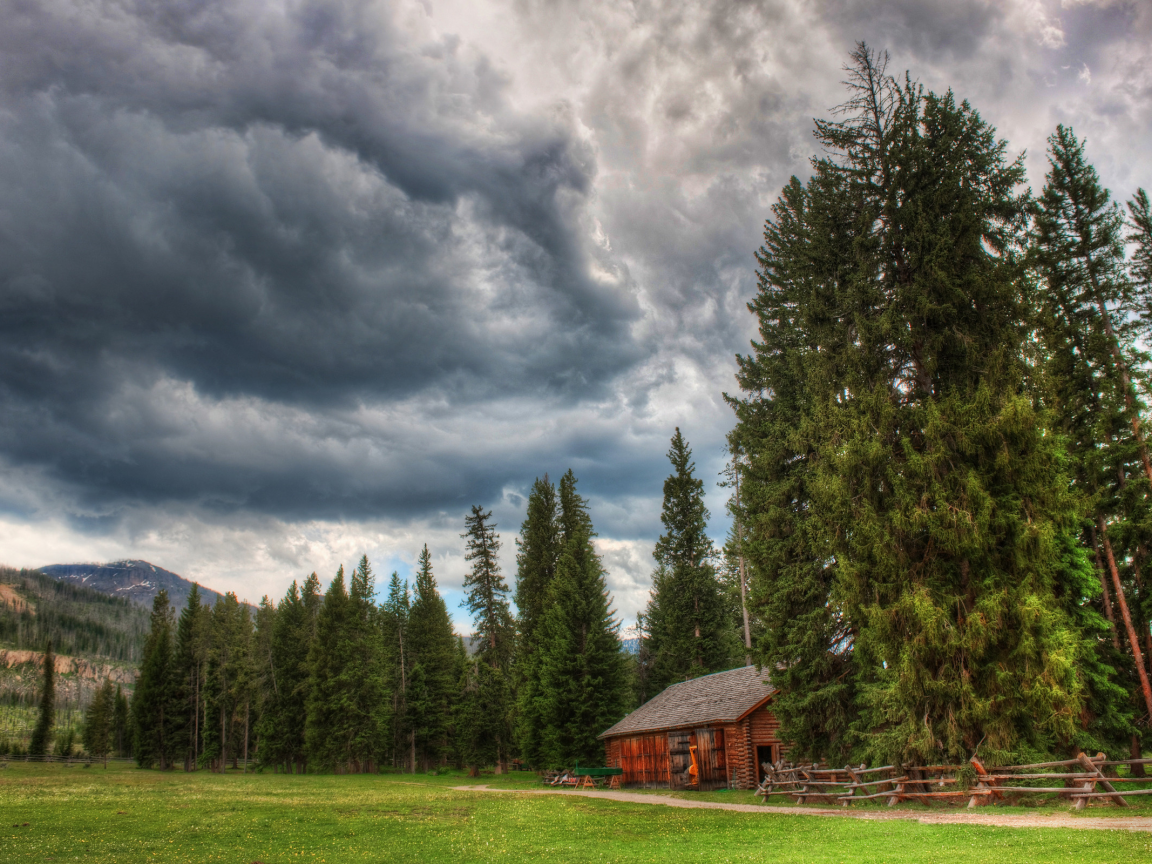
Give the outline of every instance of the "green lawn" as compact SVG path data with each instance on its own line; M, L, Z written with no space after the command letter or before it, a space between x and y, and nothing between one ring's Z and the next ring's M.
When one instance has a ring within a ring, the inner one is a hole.
M1152 860L1152 835L1132 832L989 828L689 810L561 796L518 796L453 791L450 787L468 782L459 776L307 776L159 773L116 764L108 769L13 763L0 772L0 858L5 862L81 861L106 862L278 862L583 861L670 862L684 861L849 862L1119 862ZM535 787L534 777L513 775L469 781L509 787Z

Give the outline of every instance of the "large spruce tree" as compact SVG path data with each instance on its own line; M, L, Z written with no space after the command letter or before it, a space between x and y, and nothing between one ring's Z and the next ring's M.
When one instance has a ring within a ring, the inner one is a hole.
M651 597L643 617L647 640L646 650L648 697L674 682L730 668L735 658L736 636L713 562L715 551L706 531L708 512L704 504L703 481L695 477L690 448L677 427L668 454L674 470L666 480L661 518L666 531L658 540L653 554L659 566L654 574Z
M270 686L259 722L260 749L259 754L261 764L276 767L287 772L303 773L306 763L304 730L307 707L308 679L308 653L312 643L313 629L305 597L318 591L318 579L312 574L305 583L304 594L294 580L284 598L278 603L267 645L268 682Z
M1083 558L1068 560L1080 519L1056 436L1049 434L1028 390L1026 293L1020 257L1027 214L1022 162L1005 159L1006 145L969 105L888 77L881 59L861 44L850 68L850 97L835 122L817 122L816 136L828 155L814 160L811 180L790 183L773 209L760 254L760 290L751 308L759 317L761 339L740 363L735 445L750 457L743 512L760 614L767 628L759 656L780 689L775 711L800 753L838 758L850 753L875 760L963 760L976 750L993 759L1060 749L1073 740L1088 697L1078 667L1090 646L1060 596L1084 590Z
M478 647L463 696L466 703L461 712L463 720L459 731L466 739L465 751L472 769L493 762L502 768L508 757L512 741L510 668L514 645L514 626L507 597L509 589L501 574L497 554L501 544L489 511L475 505L465 519L467 548L465 558L472 566L463 583L467 593L463 603L473 616Z
M453 633L445 602L438 592L429 551L426 544L419 556L412 603L408 618L408 628L413 674L413 697L408 700L409 723L415 734L416 761L426 770L440 764L448 752L448 737L457 683L455 676L457 638Z
M349 583L349 614L341 652L346 661L341 673L345 688L342 736L346 742L346 757L352 769L364 772L373 771L387 749L387 735L391 720L390 709L391 694L387 686L387 658L374 599L375 594L374 579L367 557L363 555Z
M377 612L373 603L374 581L366 556L362 558L348 585L341 567L326 593L318 614L315 639L307 661L310 673L305 738L309 759L323 769L362 772L373 770L387 746L387 733L391 717L391 694L387 688L385 651Z
M172 738L173 716L180 714L183 708L173 667L173 614L166 590L161 590L154 599L151 617L151 627L144 649L141 665L131 703L131 718L133 729L133 752L140 767L157 766L163 770L171 767L174 756L183 756L185 741Z
M110 679L106 678L86 710L83 733L83 745L89 755L103 760L105 769L107 768L107 756L113 745L113 734L115 718L115 704L116 694Z
M1148 358L1137 348L1136 307L1125 264L1122 214L1085 157L1083 145L1067 127L1059 126L1049 140L1049 172L1035 211L1032 257L1038 277L1038 329L1043 338L1042 393L1068 448L1070 470L1083 502L1082 546L1094 556L1100 588L1094 591L1113 631L1113 644L1127 641L1127 651L1113 652L1106 658L1123 671L1138 705L1144 696L1144 710L1152 714L1152 697L1144 664L1136 662L1141 647L1125 597L1139 598L1141 568L1147 564L1150 480L1136 379ZM1135 734L1124 711L1106 696L1116 686L1087 657L1080 667L1090 690L1093 722L1076 743L1086 749L1098 749ZM1119 601L1120 615L1114 611L1113 596ZM1142 619L1139 628L1147 631L1147 619Z
M392 718L389 747L392 764L397 767L406 765L415 772L415 742L409 722L409 714L407 706L408 678L411 668L411 650L407 633L411 604L411 599L407 581L401 582L398 572L393 571L390 578L387 597L380 610L381 631L384 644L393 661L388 665L387 672L389 689L392 695Z
M239 760L243 755L251 718L250 713L254 680L252 664L252 618L249 605L241 603L232 591L218 598L212 609L210 645L206 683L207 719L203 733L203 759L223 772L230 760L233 767L239 767Z
M527 500L527 512L517 542L517 572L515 596L517 611L516 659L517 707L517 736L521 757L530 766L544 765L541 734L544 724L542 713L540 674L540 640L548 590L553 579L562 542L555 485L545 476L535 479Z
M174 684L179 710L172 718L171 733L173 742L183 741L181 753L174 750L174 760L182 760L185 770L192 770L199 763L202 713L200 709L206 668L210 617L205 614L208 610L201 602L198 584L194 584L176 625L173 671L176 680Z
M348 595L343 566L341 566L325 593L317 615L316 632L308 658L309 679L306 711L305 740L309 761L319 768L333 771L344 755L343 741L335 734L341 724L340 715L344 695L341 674L344 665L342 652L347 646L344 636L350 612Z
M593 531L586 500L576 492L576 478L570 469L560 481L562 551L547 589L537 643L539 731L540 750L544 763L552 766L591 765L603 760L604 748L597 735L617 721L624 712L627 685L626 668L618 634L619 624L614 620L603 567L592 543Z

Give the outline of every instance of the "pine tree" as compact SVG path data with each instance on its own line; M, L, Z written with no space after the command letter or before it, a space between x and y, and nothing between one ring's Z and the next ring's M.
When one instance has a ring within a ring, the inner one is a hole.
M166 590L161 590L154 599L151 618L151 627L131 703L131 719L133 730L133 752L139 765L146 768L156 765L163 771L171 767L173 756L183 752L183 741L173 740L171 733L173 714L178 714L181 708L173 674L173 615Z
M502 577L497 555L501 545L495 524L491 522L491 511L485 513L481 507L473 505L471 515L465 518L467 532L460 536L468 540L465 560L473 564L463 583L467 594L464 604L473 616L477 626L476 635L483 644L477 653L487 663L495 668L507 668L512 652L513 625L507 597L509 589Z
M836 122L817 122L817 135L829 156L813 161L813 177L805 185L794 179L776 203L760 254L760 292L751 309L759 316L761 340L740 363L739 425L733 441L750 460L743 512L757 600L767 628L759 657L780 689L774 709L798 755L934 762L966 759L977 747L992 760L1056 750L1072 740L1088 694L1077 667L1089 645L1061 597L1083 587L1079 564L1067 560L1080 524L1058 440L1046 430L1029 391L1026 293L1021 258L1028 201L1018 190L1024 168L969 105L887 77L882 59L860 45L849 70L851 95Z
M469 762L471 743L471 714L472 706L468 692L473 665L464 644L463 636L456 636L453 660L453 701L448 738L448 759L458 769L463 769Z
M203 613L198 584L194 583L187 602L177 622L174 667L177 693L176 697L180 704L180 711L172 717L171 732L173 743L182 738L186 743L182 753L174 753L174 758L182 758L186 772L198 765L200 732L199 726L202 673L201 653Z
M85 714L83 745L88 754L103 760L105 769L107 768L107 756L113 745L113 729L115 720L116 700L116 693L110 680L106 678L103 684L97 691Z
M650 666L648 672L650 696L677 681L730 668L735 655L735 634L725 608L724 598L712 562L715 552L706 532L708 512L704 504L703 482L695 477L691 451L677 427L668 454L675 472L665 480L662 516L665 532L659 539L653 553L658 565L650 601L644 615Z
M517 738L522 757L528 765L537 766L544 764L541 735L544 723L540 701L539 633L546 607L547 592L553 578L562 543L555 488L546 476L535 479L527 503L527 513L518 539L517 572L515 599L517 610L516 663L517 697Z
M260 742L259 756L261 765L280 767L287 773L303 773L305 768L304 723L306 712L308 677L307 659L313 636L313 629L305 597L310 594L314 596L318 586L318 580L313 573L306 582L303 596L295 580L278 605L267 641L267 670L266 697L258 727Z
M1060 125L1049 139L1049 173L1036 209L1032 255L1038 273L1045 395L1067 444L1074 484L1084 497L1082 545L1095 556L1100 585L1095 591L1104 612L1115 628L1111 594L1115 590L1132 658L1115 653L1110 659L1133 677L1132 690L1143 694L1146 710L1152 714L1152 694L1144 664L1134 659L1141 651L1124 595L1138 597L1141 569L1147 564L1149 476L1143 469L1148 457L1132 370L1142 369L1147 358L1137 348L1132 287L1125 270L1121 211L1102 186L1073 131ZM1090 736L1078 746L1100 749L1116 742Z
M52 641L48 640L43 663L43 680L38 718L31 737L28 749L28 755L39 756L46 755L55 729L55 693L54 670L55 660L52 648Z
M279 689L276 668L272 652L273 637L278 608L265 594L256 610L250 660L251 672L253 680L252 692L253 706L250 726L258 761L261 765L268 764L265 758L265 741L262 734L266 726L264 722L265 714L273 710Z
M206 692L208 721L203 734L204 758L215 765L221 773L230 761L235 769L243 753L245 733L248 727L252 680L250 655L252 624L249 606L241 604L233 592L229 592L218 599L212 610L211 625L211 648L209 654Z
M564 546L548 589L538 645L541 754L545 763L554 766L577 764L590 765L603 760L603 744L595 737L623 716L627 685L626 671L618 633L619 625L613 618L603 566L592 544L592 526L585 500L576 492L576 479L570 470L561 481L561 518Z
M1129 275L1134 285L1140 313L1144 323L1145 342L1152 325L1152 206L1146 191L1140 187L1127 205L1130 231L1125 239L1134 246L1134 253L1129 266Z
M343 699L344 709L341 715L345 750L344 757L354 771L365 772L374 770L386 748L387 731L392 723L389 708L391 693L387 690L385 650L374 601L374 578L366 556L362 556L350 582L347 625L342 637L340 652L344 665L340 672L344 692Z
M380 616L383 642L387 649L390 660L387 671L389 689L392 694L391 761L395 767L409 766L415 772L415 743L409 723L409 714L407 706L407 680L411 667L411 653L407 633L411 602L407 581L402 583L397 572L393 570L389 584L388 596L381 610Z
M433 765L439 765L448 752L448 736L456 687L456 637L453 633L445 602L438 592L429 551L426 544L419 557L414 589L414 596L408 618L408 632L412 670L411 693L407 705L410 727L415 733L416 758L426 771ZM421 672L417 682L417 666Z
M491 757L503 771L511 739L509 668L512 658L514 627L507 599L508 587L501 575L497 555L501 544L489 510L486 514L480 506L473 506L471 514L465 518L467 546L465 558L472 566L463 583L467 593L464 603L473 616L480 645L476 655L476 670L472 678L471 703L473 710L468 728L473 743L469 747L474 768Z
M316 635L308 657L309 677L309 691L306 712L305 741L309 760L322 769L334 770L344 754L344 742L339 739L336 732L341 726L340 717L343 695L341 672L344 665L341 653L347 646L344 636L351 610L342 565L325 593L317 615Z

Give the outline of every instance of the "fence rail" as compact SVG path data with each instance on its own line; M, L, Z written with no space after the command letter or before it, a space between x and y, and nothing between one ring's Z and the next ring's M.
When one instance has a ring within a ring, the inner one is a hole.
M908 800L925 803L967 800L969 808L1001 801L1008 795L1031 794L1054 794L1072 801L1076 809L1083 809L1089 800L1096 799L1124 807L1129 806L1126 797L1152 794L1152 788L1129 788L1119 791L1113 784L1152 784L1152 777L1114 776L1116 767L1126 766L1130 769L1152 764L1152 759L1109 761L1102 753L1093 758L1081 753L1076 759L1026 765L986 767L975 757L966 765L854 767L832 768L821 764L763 763L764 778L755 791L764 803L773 795L792 796L797 803L835 801L846 807L858 802L886 799L889 807ZM1034 782L1062 780L1064 785L1027 785ZM1038 769L1066 768L1066 771L1038 771Z
M96 763L103 764L105 759L83 754L70 756L46 755L0 755L0 763L19 762L76 764ZM131 757L113 757L109 756L106 761L111 762L135 762Z

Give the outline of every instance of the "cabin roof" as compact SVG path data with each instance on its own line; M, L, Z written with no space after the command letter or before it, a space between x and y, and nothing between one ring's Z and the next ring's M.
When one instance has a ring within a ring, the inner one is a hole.
M738 720L768 700L776 690L770 683L767 671L752 667L740 668L704 676L670 686L598 736L600 738L673 729L688 726L697 726L718 722L726 723Z

